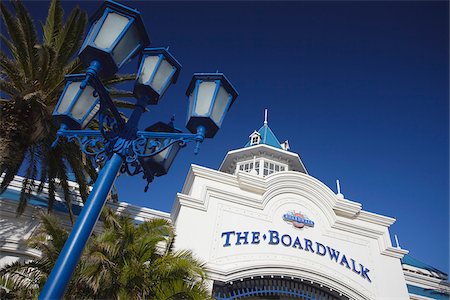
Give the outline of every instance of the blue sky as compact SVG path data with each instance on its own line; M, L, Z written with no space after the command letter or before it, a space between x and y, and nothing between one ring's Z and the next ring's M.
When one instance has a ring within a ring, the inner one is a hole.
M141 121L141 129L160 120L167 121L175 113L177 126L184 129L187 107L186 89L193 72L224 72L240 94L215 138L204 142L199 154L194 157L192 144L180 153L169 174L154 181L147 193L142 192L146 183L138 177L121 176L117 184L120 200L169 212L177 193L181 190L191 163L217 169L228 150L244 146L249 134L262 125L264 108L269 108L269 125L280 140L289 139L291 151L299 153L310 174L335 190L335 180L340 179L343 194L350 200L361 202L364 210L398 218L390 232L398 235L402 247L409 250L412 256L448 272L449 212L449 123L449 56L449 23L448 2L419 1L285 2L163 2L141 1L123 3L140 10L154 47L167 46L183 66L178 83L167 92L159 105L151 108ZM44 18L48 6L46 2L26 2L36 20ZM78 3L91 14L101 2L68 2L62 2L67 12ZM137 64L134 60L121 72L134 72Z

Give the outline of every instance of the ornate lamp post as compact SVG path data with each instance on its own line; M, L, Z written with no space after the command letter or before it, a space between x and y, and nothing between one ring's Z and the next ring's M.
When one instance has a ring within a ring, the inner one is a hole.
M195 154L204 138L212 138L219 129L226 114L237 96L237 92L222 73L207 73L195 74L186 93L189 98L189 112L186 126L191 133L184 133L174 128L172 124L157 123L143 131L139 131L137 127L139 120L147 105L156 105L170 85L175 82L182 67L165 48L145 48L149 43L149 39L138 11L112 1L106 1L94 15L91 21L92 25L79 53L80 60L88 67L86 74L66 75L67 83L53 114L55 122L60 125L54 146L62 136L71 141L77 140L82 151L103 165L96 182L70 234L38 299L58 299L62 298L77 263L99 217L107 197L119 171L130 175L143 174L148 183L152 181L154 177L166 174L180 148L192 141L196 142ZM137 99L135 108L126 123L121 116L99 77L111 76L129 60L140 53L141 60L133 93ZM84 129L97 114L100 125L100 131Z

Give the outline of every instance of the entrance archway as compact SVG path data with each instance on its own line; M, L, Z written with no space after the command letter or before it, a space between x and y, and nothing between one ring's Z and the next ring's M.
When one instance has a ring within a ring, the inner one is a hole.
M236 299L257 300L267 299L268 300L290 300L294 299L313 300L341 300L348 299L341 294L333 290L317 284L296 279L286 278L279 276L266 278L268 277L258 277L248 278L228 283L214 282L213 289L213 295L216 300L232 300Z

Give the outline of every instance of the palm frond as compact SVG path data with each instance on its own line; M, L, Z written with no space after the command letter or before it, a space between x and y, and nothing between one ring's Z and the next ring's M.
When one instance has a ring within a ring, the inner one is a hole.
M20 66L18 65L17 61L10 60L4 53L3 51L0 51L0 72L8 77L16 89L22 91L26 89L25 85L27 84L27 80L23 74L20 70Z
M0 165L0 174L4 174L3 180L0 184L0 194L2 194L13 180L15 176L19 170L21 165L21 163L17 163L13 164L9 164L5 166L4 165ZM22 160L23 162L23 157Z
M45 25L42 26L42 30L44 35L44 44L48 46L53 45L55 41L56 37L63 26L63 16L64 12L62 8L61 4L59 0L53 0L50 4Z
M30 58L28 54L26 40L23 30L19 24L19 20L11 14L4 4L4 2L0 2L0 8L4 23L5 23L8 34L11 39L16 46L16 59L21 65L23 73L27 76L31 78L31 62Z
M134 98L134 96L133 92L125 90L114 89L110 89L109 92L111 97L116 98ZM122 102L124 102L123 100Z
M86 175L84 171L81 152L77 146L70 144L66 149L65 153L65 157L70 165L73 172L76 180L79 185L79 189L80 195L84 203L86 201L89 193L88 190L88 186L86 180Z
M60 158L56 160L57 174L56 172L57 177L61 179L59 183L60 187L62 188L65 202L69 215L71 223L73 224L74 222L74 216L72 208L72 197L69 186L68 181L67 173L67 169L64 163L61 158L62 154L60 153L59 157Z
M55 49L58 54L58 58L55 67L59 68L63 66L72 56L78 49L81 45L83 37L84 28L87 20L87 16L85 12L81 12L79 8L77 7L72 10L67 20L65 25L62 29L57 36L55 43Z
M108 87L116 84L134 80L136 79L136 74L116 74L110 78L106 79L104 82L107 87L108 85Z
M16 49L16 48L13 43L8 40L8 39L4 34L0 33L0 38L2 42L6 47L9 51L12 56L15 57L17 56Z
M35 49L34 47L37 43L37 33L30 16L28 12L23 5L21 1L12 2L14 8L16 12L18 23L23 33L24 42L26 46L27 56L29 59L29 63L31 67L29 71L32 79L34 80L35 78L36 69L31 66L36 65L37 61L36 62L37 57L35 54Z
M35 186L35 181L37 173L36 158L35 148L33 147L29 150L28 165L26 172L26 175L22 183L22 187L19 199L19 203L16 211L17 215L21 215L25 210L28 200L32 196L32 192Z
M17 94L17 90L12 82L4 80L5 79L0 79L0 91L1 91L11 96Z

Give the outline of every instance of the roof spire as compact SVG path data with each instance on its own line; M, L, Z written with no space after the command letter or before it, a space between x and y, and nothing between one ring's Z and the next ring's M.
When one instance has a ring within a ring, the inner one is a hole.
M268 109L265 109L264 121L264 125L267 125L268 123Z

